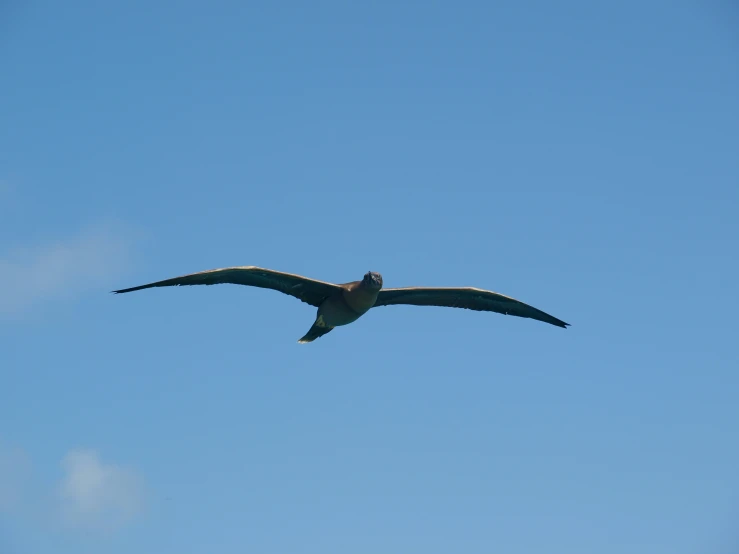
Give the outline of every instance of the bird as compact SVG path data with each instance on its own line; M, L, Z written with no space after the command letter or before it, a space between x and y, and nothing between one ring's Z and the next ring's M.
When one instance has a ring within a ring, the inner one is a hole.
M493 312L537 320L566 329L570 324L511 297L487 290L471 287L425 287L383 288L383 275L369 270L361 280L342 284L336 284L289 273L253 266L236 266L198 272L134 287L112 291L115 295L156 287L198 285L235 284L271 289L289 295L318 308L315 321L306 334L297 341L302 344L309 343L339 327L353 323L372 308L395 305L438 306Z

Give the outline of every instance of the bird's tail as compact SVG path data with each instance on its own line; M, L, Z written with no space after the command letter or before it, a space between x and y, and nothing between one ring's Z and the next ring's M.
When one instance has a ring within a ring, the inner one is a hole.
M311 342L320 337L330 332L334 327L326 325L320 315L316 320L313 325L309 330L298 342L302 344Z

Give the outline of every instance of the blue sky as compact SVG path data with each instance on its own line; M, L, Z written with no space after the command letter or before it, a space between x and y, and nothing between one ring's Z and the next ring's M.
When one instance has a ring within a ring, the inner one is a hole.
M728 2L675 1L566 2L195 3L9 2L0 8L0 552L12 554L170 552L346 553L729 553L739 548L737 277L739 182L739 11ZM257 265L336 282L353 281L369 270L382 272L386 286L478 286L514 296L573 324L567 331L530 320L459 310L405 306L379 309L307 346L296 343L313 322L315 309L276 292L232 286L150 290L117 297L108 291L191 272L230 265Z

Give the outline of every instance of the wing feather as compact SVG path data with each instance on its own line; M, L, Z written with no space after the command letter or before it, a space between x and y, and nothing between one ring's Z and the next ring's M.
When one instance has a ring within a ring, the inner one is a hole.
M112 291L117 294L130 292L154 287L173 286L230 284L236 284L271 289L290 295L302 301L317 307L327 298L341 289L338 285L307 278L302 276L251 266L242 266L203 271L130 288Z
M382 306L404 304L422 306L439 306L469 309L479 311L487 311L533 319L551 324L565 329L569 324L531 306L510 297L490 291L470 287L456 288L410 287L406 288L385 289L381 290L374 306Z

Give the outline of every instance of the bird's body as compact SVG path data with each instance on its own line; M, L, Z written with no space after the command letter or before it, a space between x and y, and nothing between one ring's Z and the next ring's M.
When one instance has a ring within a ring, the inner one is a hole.
M381 276L378 282L371 276L379 274L368 273L363 280L339 285L341 289L324 300L318 308L316 321L306 335L298 341L302 343L310 342L330 331L335 327L346 325L354 322L371 309L375 304L382 285Z
M339 285L295 275L252 266L245 266L205 271L149 284L115 291L121 293L161 286L208 285L227 283L247 285L276 290L293 296L318 308L315 322L308 332L297 342L304 343L310 342L336 328L354 322L374 307L396 304L427 305L463 308L481 311L490 311L534 319L566 328L569 324L515 299L490 291L474 288L443 288L419 287L383 289L382 275L369 271L362 280Z

